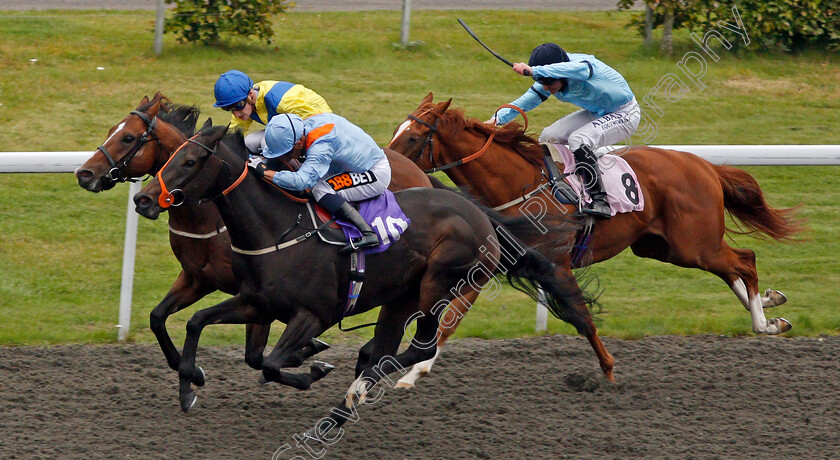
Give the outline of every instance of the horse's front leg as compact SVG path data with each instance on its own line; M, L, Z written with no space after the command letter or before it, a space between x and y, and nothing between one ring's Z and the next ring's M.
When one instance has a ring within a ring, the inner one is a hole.
M181 356L172 342L165 325L167 318L173 314L193 304L214 290L197 281L186 273L182 271L166 295L150 314L150 328L154 334L170 368L177 371L179 367ZM205 381L204 371L199 366L190 380L195 384L201 387Z
M327 375L335 367L329 364L317 361L312 365L308 374L296 374L282 371L281 367L299 350L323 332L327 327L313 314L309 310L302 309L297 311L288 324L271 354L266 358L263 364L263 376L266 381L273 381L302 390L308 389L311 384Z
M179 392L181 409L186 412L196 401L195 391L191 387L192 376L195 372L195 358L200 335L204 327L209 324L236 324L253 323L268 324L272 319L242 299L241 295L237 295L215 306L196 312L188 322L186 328L187 332L179 367L179 377L180 383Z

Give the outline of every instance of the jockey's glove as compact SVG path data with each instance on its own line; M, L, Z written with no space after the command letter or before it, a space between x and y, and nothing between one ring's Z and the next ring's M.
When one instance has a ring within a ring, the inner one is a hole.
M263 162L261 157L256 157L252 156L248 163L248 167L252 168L261 178L265 175L265 173L268 168Z

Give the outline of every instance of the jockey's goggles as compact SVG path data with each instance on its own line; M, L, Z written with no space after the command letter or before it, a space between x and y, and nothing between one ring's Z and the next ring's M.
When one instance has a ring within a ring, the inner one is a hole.
M245 106L247 102L247 99L243 99L243 100L227 106L222 107L221 106L222 110L230 112L234 111L238 111L242 110Z
M544 86L548 86L553 84L557 82L558 80L557 78L543 77L539 77L535 79L538 83L539 83Z

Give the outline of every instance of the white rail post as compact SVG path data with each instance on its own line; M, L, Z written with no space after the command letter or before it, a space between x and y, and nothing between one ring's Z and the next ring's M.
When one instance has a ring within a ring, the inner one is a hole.
M134 271L138 221L138 215L135 211L135 206L133 200L133 196L141 190L142 183L138 181L130 183L127 208L125 236L119 311L119 321L116 327L118 328L118 341L124 341L127 337L130 329L132 302Z
M401 42L402 46L407 47L409 39L410 12L411 6L411 0L403 0L402 18L401 31Z
M546 296L544 291L540 288L538 291L538 301L536 311L536 320L535 331L538 333L547 330L547 323L548 313Z
M155 26L154 33L154 52L156 55L160 55L162 51L162 40L164 25L165 13L164 0L157 0L157 6Z

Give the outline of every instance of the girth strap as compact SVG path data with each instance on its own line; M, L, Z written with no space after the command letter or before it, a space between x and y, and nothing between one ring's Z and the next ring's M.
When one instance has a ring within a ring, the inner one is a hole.
M365 255L363 251L354 251L351 255L350 278L347 302L342 317L346 317L352 314L360 293L364 281L365 273L365 267L366 263L365 259Z

